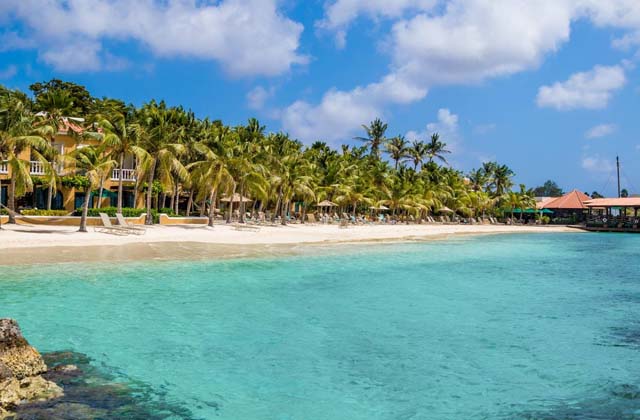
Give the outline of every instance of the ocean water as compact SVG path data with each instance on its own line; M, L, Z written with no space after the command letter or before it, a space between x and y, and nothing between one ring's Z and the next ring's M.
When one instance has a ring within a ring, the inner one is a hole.
M42 352L69 350L86 356L94 367L107 371L122 383L144 384L151 397L185 409L160 418L228 419L472 419L640 418L640 235L590 234L534 234L472 237L425 243L346 246L329 251L308 249L303 255L261 259L12 266L0 267L0 315L18 319L28 340Z

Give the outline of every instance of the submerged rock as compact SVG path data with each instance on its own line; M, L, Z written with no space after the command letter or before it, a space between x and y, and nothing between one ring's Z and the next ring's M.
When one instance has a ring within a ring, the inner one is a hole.
M63 391L61 387L41 376L47 371L47 366L38 351L31 346L23 336L16 321L11 319L0 319L0 418L7 417L20 405L31 402L44 401L63 396Z

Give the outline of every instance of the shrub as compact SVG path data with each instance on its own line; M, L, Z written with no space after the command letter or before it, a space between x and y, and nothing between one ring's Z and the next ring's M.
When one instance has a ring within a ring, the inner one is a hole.
M70 176L63 176L61 180L62 185L68 188L84 189L89 186L89 181L87 177L80 175L74 175Z
M111 217L116 217L117 207L104 207L99 209L95 208L88 208L88 217L99 217L99 213L104 213ZM136 208L123 208L122 213L124 217L138 217L144 213L147 213L145 208L140 209ZM159 213L165 213L171 216L175 216L175 213L171 209L167 208L162 208L159 212L155 209L151 209L151 213L153 218L154 223L159 223ZM74 213L75 216L81 216L82 212L82 208L77 208Z

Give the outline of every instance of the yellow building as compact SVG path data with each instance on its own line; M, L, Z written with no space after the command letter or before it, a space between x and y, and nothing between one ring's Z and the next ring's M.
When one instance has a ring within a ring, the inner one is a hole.
M131 156L126 156L122 169L114 169L104 182L104 190L101 207L116 206L119 177L122 176L123 184L123 207L135 207L135 159ZM30 161L30 171L34 181L34 190L22 197L16 198L16 209L25 209L34 208L43 209L47 208L48 187L37 184L37 176L45 176L45 169L42 163L31 158L31 153L27 151L19 157L26 161ZM63 126L50 144L61 155L69 154L79 148L98 144L98 140L88 139L81 136L83 128L65 118ZM84 192L73 187L65 186L65 177L75 174L74 169L59 166L55 169L61 178L62 182L52 200L52 209L72 211L81 207L84 201ZM10 183L11 171L6 162L0 162L0 201L6 206L8 195L8 188ZM92 195L90 205L96 208L98 199L98 190ZM142 204L142 194L138 195L138 204Z

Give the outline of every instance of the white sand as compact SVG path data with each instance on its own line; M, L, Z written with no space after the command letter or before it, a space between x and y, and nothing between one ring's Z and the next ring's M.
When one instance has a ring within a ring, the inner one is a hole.
M259 231L243 230L236 230L230 225L217 225L213 228L202 226L153 226L148 228L145 235L136 235L120 236L93 231L92 226L89 233L79 233L72 227L9 225L3 225L0 231L0 250L49 247L86 247L127 244L176 243L198 243L236 245L262 245L352 242L414 240L463 234L533 233L538 232L578 232L578 230L560 226L457 225L382 225L352 226L343 229L336 225L307 225L294 224L286 226L261 226Z

